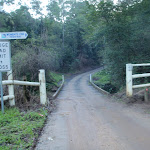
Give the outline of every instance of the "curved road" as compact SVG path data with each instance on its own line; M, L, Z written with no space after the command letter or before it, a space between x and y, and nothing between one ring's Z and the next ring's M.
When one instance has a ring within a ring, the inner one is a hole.
M89 84L89 76L90 72L79 75L77 75L66 84L57 99L58 101L58 109L49 116L47 124L44 129L43 133L35 150L150 150L150 117L141 113L141 112L136 110L136 108L129 108L124 104L114 101L100 93Z

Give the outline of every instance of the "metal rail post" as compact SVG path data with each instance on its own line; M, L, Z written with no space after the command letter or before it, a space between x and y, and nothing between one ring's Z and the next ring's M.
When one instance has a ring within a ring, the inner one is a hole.
M2 113L4 113L4 104L3 95L3 91L2 78L2 72L0 72L0 83L1 95L1 105Z

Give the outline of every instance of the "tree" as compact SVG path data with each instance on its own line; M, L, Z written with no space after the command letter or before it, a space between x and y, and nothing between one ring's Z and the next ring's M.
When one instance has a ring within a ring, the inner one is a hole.
M41 6L42 2L38 0L31 0L31 2L30 2L32 6L32 10L34 10L35 11L37 15L42 15L42 11L41 13L42 10Z

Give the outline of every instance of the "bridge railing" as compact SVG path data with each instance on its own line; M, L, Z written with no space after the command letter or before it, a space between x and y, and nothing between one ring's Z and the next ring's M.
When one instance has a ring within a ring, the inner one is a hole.
M150 86L150 83L147 84L133 85L133 79L137 78L146 77L150 77L150 73L138 74L134 74L133 76L133 67L148 66L150 66L150 63L145 63L147 64L126 64L126 94L128 97L132 97L133 93L133 89L137 88L148 87Z
M9 95L3 97L4 101L9 100L9 102L10 106L14 106L15 104L15 98L14 89L14 85L18 85L31 86L39 86L40 96L40 103L45 105L47 100L46 89L46 83L45 74L45 70L41 69L40 71L39 69L39 82L33 82L23 81L13 80L13 76L12 71L7 72L8 80L6 80L2 81L3 86L4 85L8 85L8 93Z

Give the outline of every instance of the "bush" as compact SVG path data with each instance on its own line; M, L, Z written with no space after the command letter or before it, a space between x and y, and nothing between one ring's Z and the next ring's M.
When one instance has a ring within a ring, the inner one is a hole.
M59 67L59 65L57 61L56 62L57 57L56 59L57 56L53 55L50 51L45 51L47 50L40 51L37 53L36 53L31 49L26 48L26 50L25 51L21 51L17 53L17 54L13 56L13 72L15 73L15 77L21 77L26 76L28 81L37 81L38 79L38 71L41 69L45 69L47 75L49 70L57 70Z

